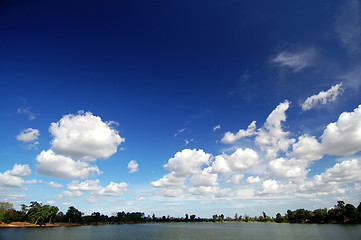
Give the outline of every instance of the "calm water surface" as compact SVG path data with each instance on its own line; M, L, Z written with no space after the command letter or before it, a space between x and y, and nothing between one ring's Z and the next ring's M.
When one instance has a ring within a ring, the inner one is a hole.
M135 240L139 239L143 240L148 239L152 240L185 239L209 240L218 239L267 240L284 240L288 239L299 240L310 240L314 239L321 240L340 240L344 239L351 240L361 240L361 225L313 224L296 224L258 223L148 223L146 224L134 224L114 225L92 226L68 227L38 228L0 228L0 240L49 240L97 240L101 239L108 240Z

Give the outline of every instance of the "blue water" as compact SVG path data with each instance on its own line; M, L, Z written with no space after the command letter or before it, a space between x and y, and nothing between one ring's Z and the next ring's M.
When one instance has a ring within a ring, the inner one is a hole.
M108 240L135 240L139 239L143 240L148 239L153 240L178 239L217 240L221 239L264 240L283 240L287 239L298 240L310 240L314 239L323 240L361 240L361 225L316 224L288 224L284 223L280 224L274 223L148 223L146 224L134 224L112 225L90 226L66 227L38 228L0 228L0 240L97 240L101 239Z

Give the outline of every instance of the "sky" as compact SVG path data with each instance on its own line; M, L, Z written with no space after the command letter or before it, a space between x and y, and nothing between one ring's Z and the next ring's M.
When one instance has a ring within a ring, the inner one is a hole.
M120 211L180 217L189 214L209 218L214 214L259 216L264 211L269 216L300 208L311 210L334 206L339 199L357 206L361 200L361 4L358 0L337 1L186 1L92 1L0 0L0 201L12 202L16 208L34 201L58 206L64 213L71 205L88 215L96 211L110 215Z

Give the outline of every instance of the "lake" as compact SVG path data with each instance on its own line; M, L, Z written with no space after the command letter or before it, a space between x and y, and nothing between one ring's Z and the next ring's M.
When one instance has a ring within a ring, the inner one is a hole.
M157 223L135 224L111 225L64 227L32 228L0 228L0 240L72 240L135 240L139 239L143 240L194 239L200 240L203 239L207 240L218 239L267 240L285 240L291 239L295 240L302 239L310 240L314 239L321 240L339 240L343 239L352 240L361 240L361 225L320 224L290 224L284 223L280 224L274 223L242 223Z

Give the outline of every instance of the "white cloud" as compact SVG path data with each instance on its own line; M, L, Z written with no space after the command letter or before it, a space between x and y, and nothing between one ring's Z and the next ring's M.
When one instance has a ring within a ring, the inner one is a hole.
M127 190L128 184L124 182L118 183L110 182L108 186L100 188L97 192L96 194L101 195L112 196L116 196L124 194Z
M218 125L214 127L213 130L214 131L219 130L217 129L221 129L221 127L222 126Z
M164 165L164 168L171 172L174 172L176 176L187 176L192 173L195 173L199 171L202 165L205 165L209 163L211 155L206 153L202 150L190 149L185 149L180 152L176 153L173 158L169 159L168 163Z
M246 180L247 183L257 183L261 182L261 178L259 176L253 177L255 176L249 176Z
M97 179L95 180L86 180L83 182L79 183L79 181L73 181L69 184L67 186L68 189L74 191L78 191L76 190L83 191L96 191L100 189L99 182L99 180Z
M31 180L26 180L25 183L28 184L33 184L38 183L38 180L34 179L29 179Z
M232 143L244 137L251 136L255 134L256 132L256 121L254 121L248 126L247 130L240 129L236 134L234 134L230 132L226 132L224 136L221 141L224 143Z
M239 172L237 173L243 173L250 169L253 166L259 162L259 157L257 153L253 149L245 148L247 149L238 148L233 154L229 155L225 154L219 155L215 157L215 160L212 165L212 171L216 173L219 173L226 174Z
M306 169L308 165L308 162L304 160L294 159L277 158L277 159L270 161L269 166L270 175L271 177L275 177L289 179L298 179L298 180L306 178L306 174L310 171Z
M321 145L314 136L310 136L306 134L299 137L297 142L292 146L293 150L289 155L296 158L300 159L309 160L307 161L317 160L321 159L323 157Z
M290 186L286 184L283 184L273 179L268 179L270 180L265 180L262 184L262 191L258 194L263 195L275 195L288 191Z
M280 150L286 152L292 143L293 144L296 140L292 138L290 139L288 138L289 132L284 132L282 128L282 122L286 122L286 115L285 113L291 103L286 100L284 102L279 104L271 113L268 117L263 127L259 129L258 134L255 139L255 143L260 146L261 150L266 151L266 158L267 160L276 158L277 155Z
M20 134L16 136L16 139L20 141L27 142L31 142L37 139L40 135L39 130L37 129L30 128L23 130Z
M218 185L217 180L217 174L211 173L211 168L207 168L202 171L198 173L192 175L190 179L190 183L194 186L196 187L203 186L207 187L212 186L216 186Z
M84 182L74 181L67 185L68 189L72 191L88 191L93 195L101 195L112 196L116 196L124 194L127 190L128 184L124 182L119 183L111 182L110 182L108 186L104 187L100 186L99 184L99 180L97 179L95 180L85 180Z
M169 159L167 164L164 165L164 168L171 172L162 178L158 180L151 183L151 185L155 187L162 188L161 194L170 197L179 196L184 193L185 185L185 180L191 175L195 174L196 175L191 177L192 184L199 185L205 184L205 180L204 175L212 178L208 181L214 181L214 176L204 171L203 174L201 167L204 165L208 165L210 162L211 155L206 153L202 150L190 149L185 149L180 152L176 153L173 158Z
M55 188L60 188L64 186L61 184L56 183L52 181L48 183L49 186Z
M353 54L358 53L360 49L361 29L360 4L358 0L351 0L349 1L345 1L345 5L342 7L341 11L338 15L335 31L339 36L344 46L348 51L348 52Z
M13 169L5 171L4 173L0 173L0 187L22 187L22 186L25 182L22 178L31 174L31 171L28 165L15 164L13 168Z
M67 190L62 193L56 196L59 198L62 199L71 199L79 197L83 195L83 193L79 191L69 191Z
M358 159L351 159L349 160L345 160L339 163L337 163L332 167L327 169L322 173L313 177L312 180L306 182L300 186L300 192L313 193L325 195L341 193L345 193L346 183L361 183L361 174L360 176L361 169L361 161Z
M57 153L57 154L81 160L94 161L99 158L108 158L112 155L117 152L117 147L126 140L120 137L117 131L111 128L111 122L107 123L102 121L99 116L95 116L89 112L84 113L80 111L77 115L70 114L62 117L58 123L51 123L49 130L53 137L51 150Z
M3 173L0 173L0 187L20 187L24 184L24 180L20 177L11 175L7 172Z
M313 60L315 56L316 52L313 48L309 48L304 50L296 52L290 52L284 51L278 54L275 58L270 61L278 66L290 68L294 71L297 72L313 64Z
M323 105L329 102L332 102L336 100L339 94L340 94L343 92L343 88L341 88L342 84L342 82L331 87L330 89L326 91L322 91L317 94L307 98L303 104L301 104L302 110L304 111L309 110L321 104L323 104Z
M352 112L343 112L339 117L337 121L328 125L321 136L322 142L323 153L331 155L346 155L355 153L361 150L361 104Z
M139 171L138 167L138 163L134 160L131 160L128 164L129 173L133 173Z
M28 165L16 164L15 164L12 170L9 170L8 173L13 176L24 177L29 176L31 173L31 171Z
M87 178L91 173L95 173L100 174L102 173L96 165L91 165L85 162L78 160L76 161L71 158L60 155L55 154L51 149L47 151L43 151L36 157L37 165L37 173L47 176L52 176L62 178Z

